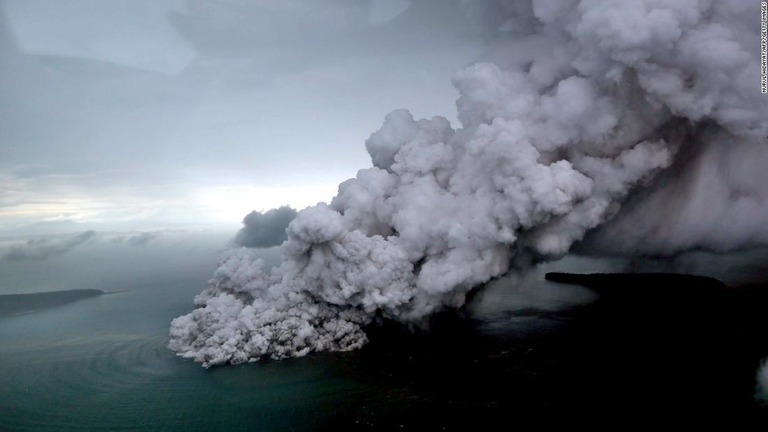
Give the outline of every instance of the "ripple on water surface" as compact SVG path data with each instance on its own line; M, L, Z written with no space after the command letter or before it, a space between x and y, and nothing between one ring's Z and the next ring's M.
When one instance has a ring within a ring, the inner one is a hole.
M197 364L177 357L167 349L167 325L161 320L149 325L124 304L131 298L124 298L73 305L40 313L14 317L0 321L0 370L0 430L58 431L65 430L253 430L306 430L340 400L356 392L357 385L341 378L333 355L323 355L297 361L273 362L205 370ZM160 313L149 304L146 314Z

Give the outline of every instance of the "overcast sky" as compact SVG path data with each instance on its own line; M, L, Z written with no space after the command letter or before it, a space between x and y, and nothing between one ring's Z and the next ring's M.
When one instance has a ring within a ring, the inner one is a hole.
M322 0L0 0L0 212L0 232L58 226L85 229L154 229L183 226L237 225L250 210L265 210L286 204L299 208L332 198L339 183L371 164L363 143L391 110L407 107L418 117L443 115L455 120L455 91L450 83L452 72L478 58L487 49L483 1L450 0L460 7L445 8L446 1Z

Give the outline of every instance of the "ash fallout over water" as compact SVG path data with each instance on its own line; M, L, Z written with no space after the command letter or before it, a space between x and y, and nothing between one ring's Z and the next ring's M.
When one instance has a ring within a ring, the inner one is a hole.
M453 83L460 95L457 104L460 127L454 128L446 118L416 119L405 109L390 113L365 144L374 165L341 184L334 200L299 211L287 228L281 265L269 271L249 248L234 249L222 261L206 289L194 299L198 308L172 321L170 347L179 354L207 366L300 356L316 351L357 349L367 342L364 328L378 316L411 324L443 309L460 307L472 289L514 268L518 262L562 256L578 241L582 249L614 253L673 253L696 247L731 249L767 242L768 231L762 229L768 217L766 121L768 100L757 91L759 80L758 31L753 4L741 1L579 1L492 2L505 15L496 43L484 60L455 73ZM239 239L260 231L254 226Z

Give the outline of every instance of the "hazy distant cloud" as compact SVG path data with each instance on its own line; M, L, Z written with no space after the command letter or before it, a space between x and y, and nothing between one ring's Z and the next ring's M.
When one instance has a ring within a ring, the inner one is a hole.
M160 237L161 233L159 232L143 232L134 235L130 235L120 236L114 237L111 241L114 243L124 243L129 246L134 247L143 247Z
M146 246L148 243L158 238L160 233L152 232L145 232L135 235L131 236L126 239L126 242L129 246L140 247Z
M55 239L47 238L31 240L22 245L13 246L3 257L4 260L12 261L33 260L43 260L52 257L62 255L68 252L72 249L87 242L96 237L97 233L93 229L73 236L61 239Z
M286 229L291 221L295 218L297 211L289 206L283 206L279 208L270 210L264 213L254 211L248 214L243 220L244 227L237 233L234 241L238 246L253 247L269 247L279 245L287 239Z

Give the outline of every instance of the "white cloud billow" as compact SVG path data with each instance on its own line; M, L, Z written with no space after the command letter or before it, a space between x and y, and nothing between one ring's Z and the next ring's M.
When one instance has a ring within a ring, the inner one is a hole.
M751 149L765 134L766 101L755 90L759 69L750 34L753 13L738 2L585 1L533 2L531 8L509 7L512 17L502 29L537 29L488 55L492 62L474 64L456 73L453 83L461 94L457 104L461 127L455 130L445 118L415 120L407 110L393 111L365 144L374 164L339 186L339 192L329 205L322 204L300 211L288 227L282 264L269 272L248 248L233 251L224 259L206 289L196 298L197 310L172 321L170 347L180 355L202 362L204 366L303 355L313 351L356 349L367 341L363 327L378 316L413 323L441 309L461 306L469 290L508 271L516 256L561 256L590 230L615 217L626 198L672 164L676 155L705 149L737 143ZM685 246L701 240L692 229ZM657 209L649 218L656 219L666 209Z

